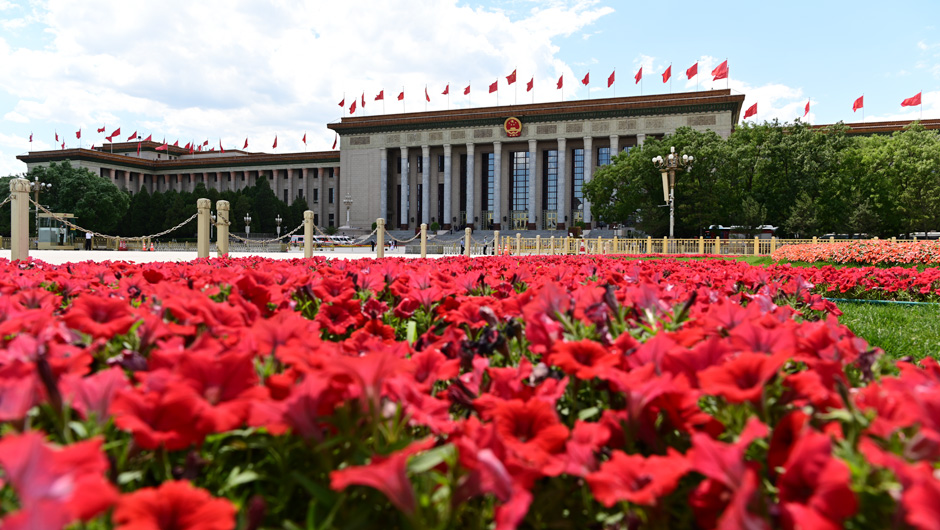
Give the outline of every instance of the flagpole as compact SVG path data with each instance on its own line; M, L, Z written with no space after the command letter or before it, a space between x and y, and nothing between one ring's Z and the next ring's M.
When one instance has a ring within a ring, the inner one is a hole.
M427 107L429 96L428 97L427 87L427 83L425 89L426 94L425 103L425 110L427 113Z
M864 124L865 120L865 112L864 103L863 103L862 107L863 113L863 119L862 121ZM864 97L864 92L862 97L863 99ZM864 98L863 101L864 102Z
M673 83L672 79L671 70L672 63L670 63L670 93L673 93Z
M727 76L726 74L726 89L729 89L730 77L730 71ZM727 56L726 58L726 62L728 60Z
M590 100L590 91L589 84L587 85L585 85L588 92L587 93L587 99ZM588 80L589 79L590 79L589 75L590 73L590 69L587 73Z
M517 99L518 87L517 80L518 79L514 80L514 85L516 85L514 88L514 105L517 104ZM517 71L517 67L516 66L514 69L514 75Z
M402 100L403 108L403 113L406 113L405 106L405 100L403 96ZM404 92L404 85L402 88L402 96Z
M472 107L471 96L469 89L467 93L468 97L468 107ZM472 86L471 83L471 81L468 81L468 88Z

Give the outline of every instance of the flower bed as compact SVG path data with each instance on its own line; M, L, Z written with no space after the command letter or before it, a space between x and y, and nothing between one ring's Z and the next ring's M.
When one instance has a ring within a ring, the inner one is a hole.
M884 264L890 265L899 264L940 264L940 240L894 243L890 241L874 240L860 240L855 242L790 245L782 246L771 254L772 259L776 261L783 260L805 262L830 262L844 264L869 264L873 265Z
M0 511L3 528L60 528L75 520L126 528L391 527L421 528L519 526L702 528L886 527L902 524L931 529L940 486L931 469L940 455L940 364L894 366L837 322L838 311L797 275L773 280L768 270L735 262L626 261L607 257L526 258L355 261L239 259L173 264L0 265L0 328Z
M790 265L776 265L768 267L772 277L781 279L798 277L814 285L812 292L835 298L931 302L940 302L940 268L928 268L922 271L912 268L897 267L887 268L874 267L838 268L829 265L820 267L794 267Z

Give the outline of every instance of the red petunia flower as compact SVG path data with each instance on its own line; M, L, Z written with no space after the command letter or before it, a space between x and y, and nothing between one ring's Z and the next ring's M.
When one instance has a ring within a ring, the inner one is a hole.
M110 339L116 335L126 334L137 319L127 301L119 299L88 295L77 297L62 319L71 328L88 334L95 338Z
M618 365L621 357L612 353L597 342L592 340L581 340L572 342L559 342L554 345L549 360L551 364L558 366L561 370L582 380L590 380L594 378L607 379L614 366Z
M786 354L769 356L765 354L743 352L736 358L721 365L709 368L699 373L699 384L704 393L720 396L732 403L750 402L755 403L760 399L765 384L775 376L778 370L787 358Z
M532 399L528 401L510 400L495 404L486 411L485 416L496 424L496 432L507 446L512 449L522 458L531 463L544 463L550 455L562 451L569 434L568 428L561 423L552 404L538 399Z
M200 443L206 434L198 429L198 415L200 403L195 393L190 390L155 392L144 392L133 389L125 389L117 393L111 405L111 412L118 428L132 432L136 443L143 448L152 450L161 447L171 450L183 449L195 443Z
M846 464L832 456L830 437L816 432L808 432L797 440L778 482L780 502L782 507L783 519L785 528L822 527L838 528L844 520L856 512L858 505L857 499L850 486L850 470ZM811 525L815 521L819 526Z
M143 488L132 493L122 496L111 518L119 530L230 530L234 528L236 509L230 501L224 498L214 498L208 491L194 487L189 481L173 481L164 483L157 488Z
M341 491L351 485L358 485L371 487L380 491L397 507L403 512L410 515L414 513L416 506L416 501L413 487L407 476L407 461L412 455L430 448L434 446L434 438L429 438L414 442L407 447L386 457L375 456L370 464L362 466L353 466L330 472L331 488L336 491Z
M587 476L587 481L596 499L608 508L620 501L627 501L637 504L650 506L655 505L666 495L672 492L680 480L690 469L689 463L684 456L670 448L666 456L653 456L646 458L640 455L629 455L619 450L614 452L610 460L601 465L600 470Z
M326 331L335 335L344 335L350 328L355 327L358 323L356 317L360 310L357 305L352 311L348 304L335 303L329 304L321 305L317 314L314 320Z

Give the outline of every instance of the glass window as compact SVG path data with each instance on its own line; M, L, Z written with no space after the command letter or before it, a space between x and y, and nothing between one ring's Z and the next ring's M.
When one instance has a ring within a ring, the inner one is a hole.
M328 203L333 205L334 201L334 188L330 187L332 188L329 188L328 197Z
M584 148L577 148L572 150L572 210L580 210L583 208L582 201L583 198L582 187L584 180Z
M495 157L494 153L483 153L483 162L485 169L483 176L483 201L482 210L486 211L490 211L494 210L495 175Z
M609 165L611 161L610 147L599 147L597 153L598 166L602 166Z
M397 170L398 174L401 174L402 172L402 158L399 154L399 156L397 156Z
M516 211L528 210L529 167L529 151L511 153L512 166L511 203L511 210Z
M557 210L558 204L557 184L558 178L558 150L545 150L543 156L544 160L543 199L544 206L546 210Z
M423 158L420 154L415 158L417 159L417 163L416 165L417 169L417 173L419 173L419 174L423 172Z
M314 188L313 191L313 202L318 202L319 198L319 190L318 188Z
M438 172L443 172L444 170L444 155L438 155Z

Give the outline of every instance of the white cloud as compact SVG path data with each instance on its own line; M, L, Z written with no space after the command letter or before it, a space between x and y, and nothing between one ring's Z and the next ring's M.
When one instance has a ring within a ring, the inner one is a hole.
M890 114L871 115L865 116L865 122L918 120L923 119L940 119L940 91L932 91L930 92L922 92L922 106L910 107L901 107L900 105L904 98L899 98L897 102L897 107L898 111ZM857 121L862 121L860 116ZM910 94L909 98L916 94Z

